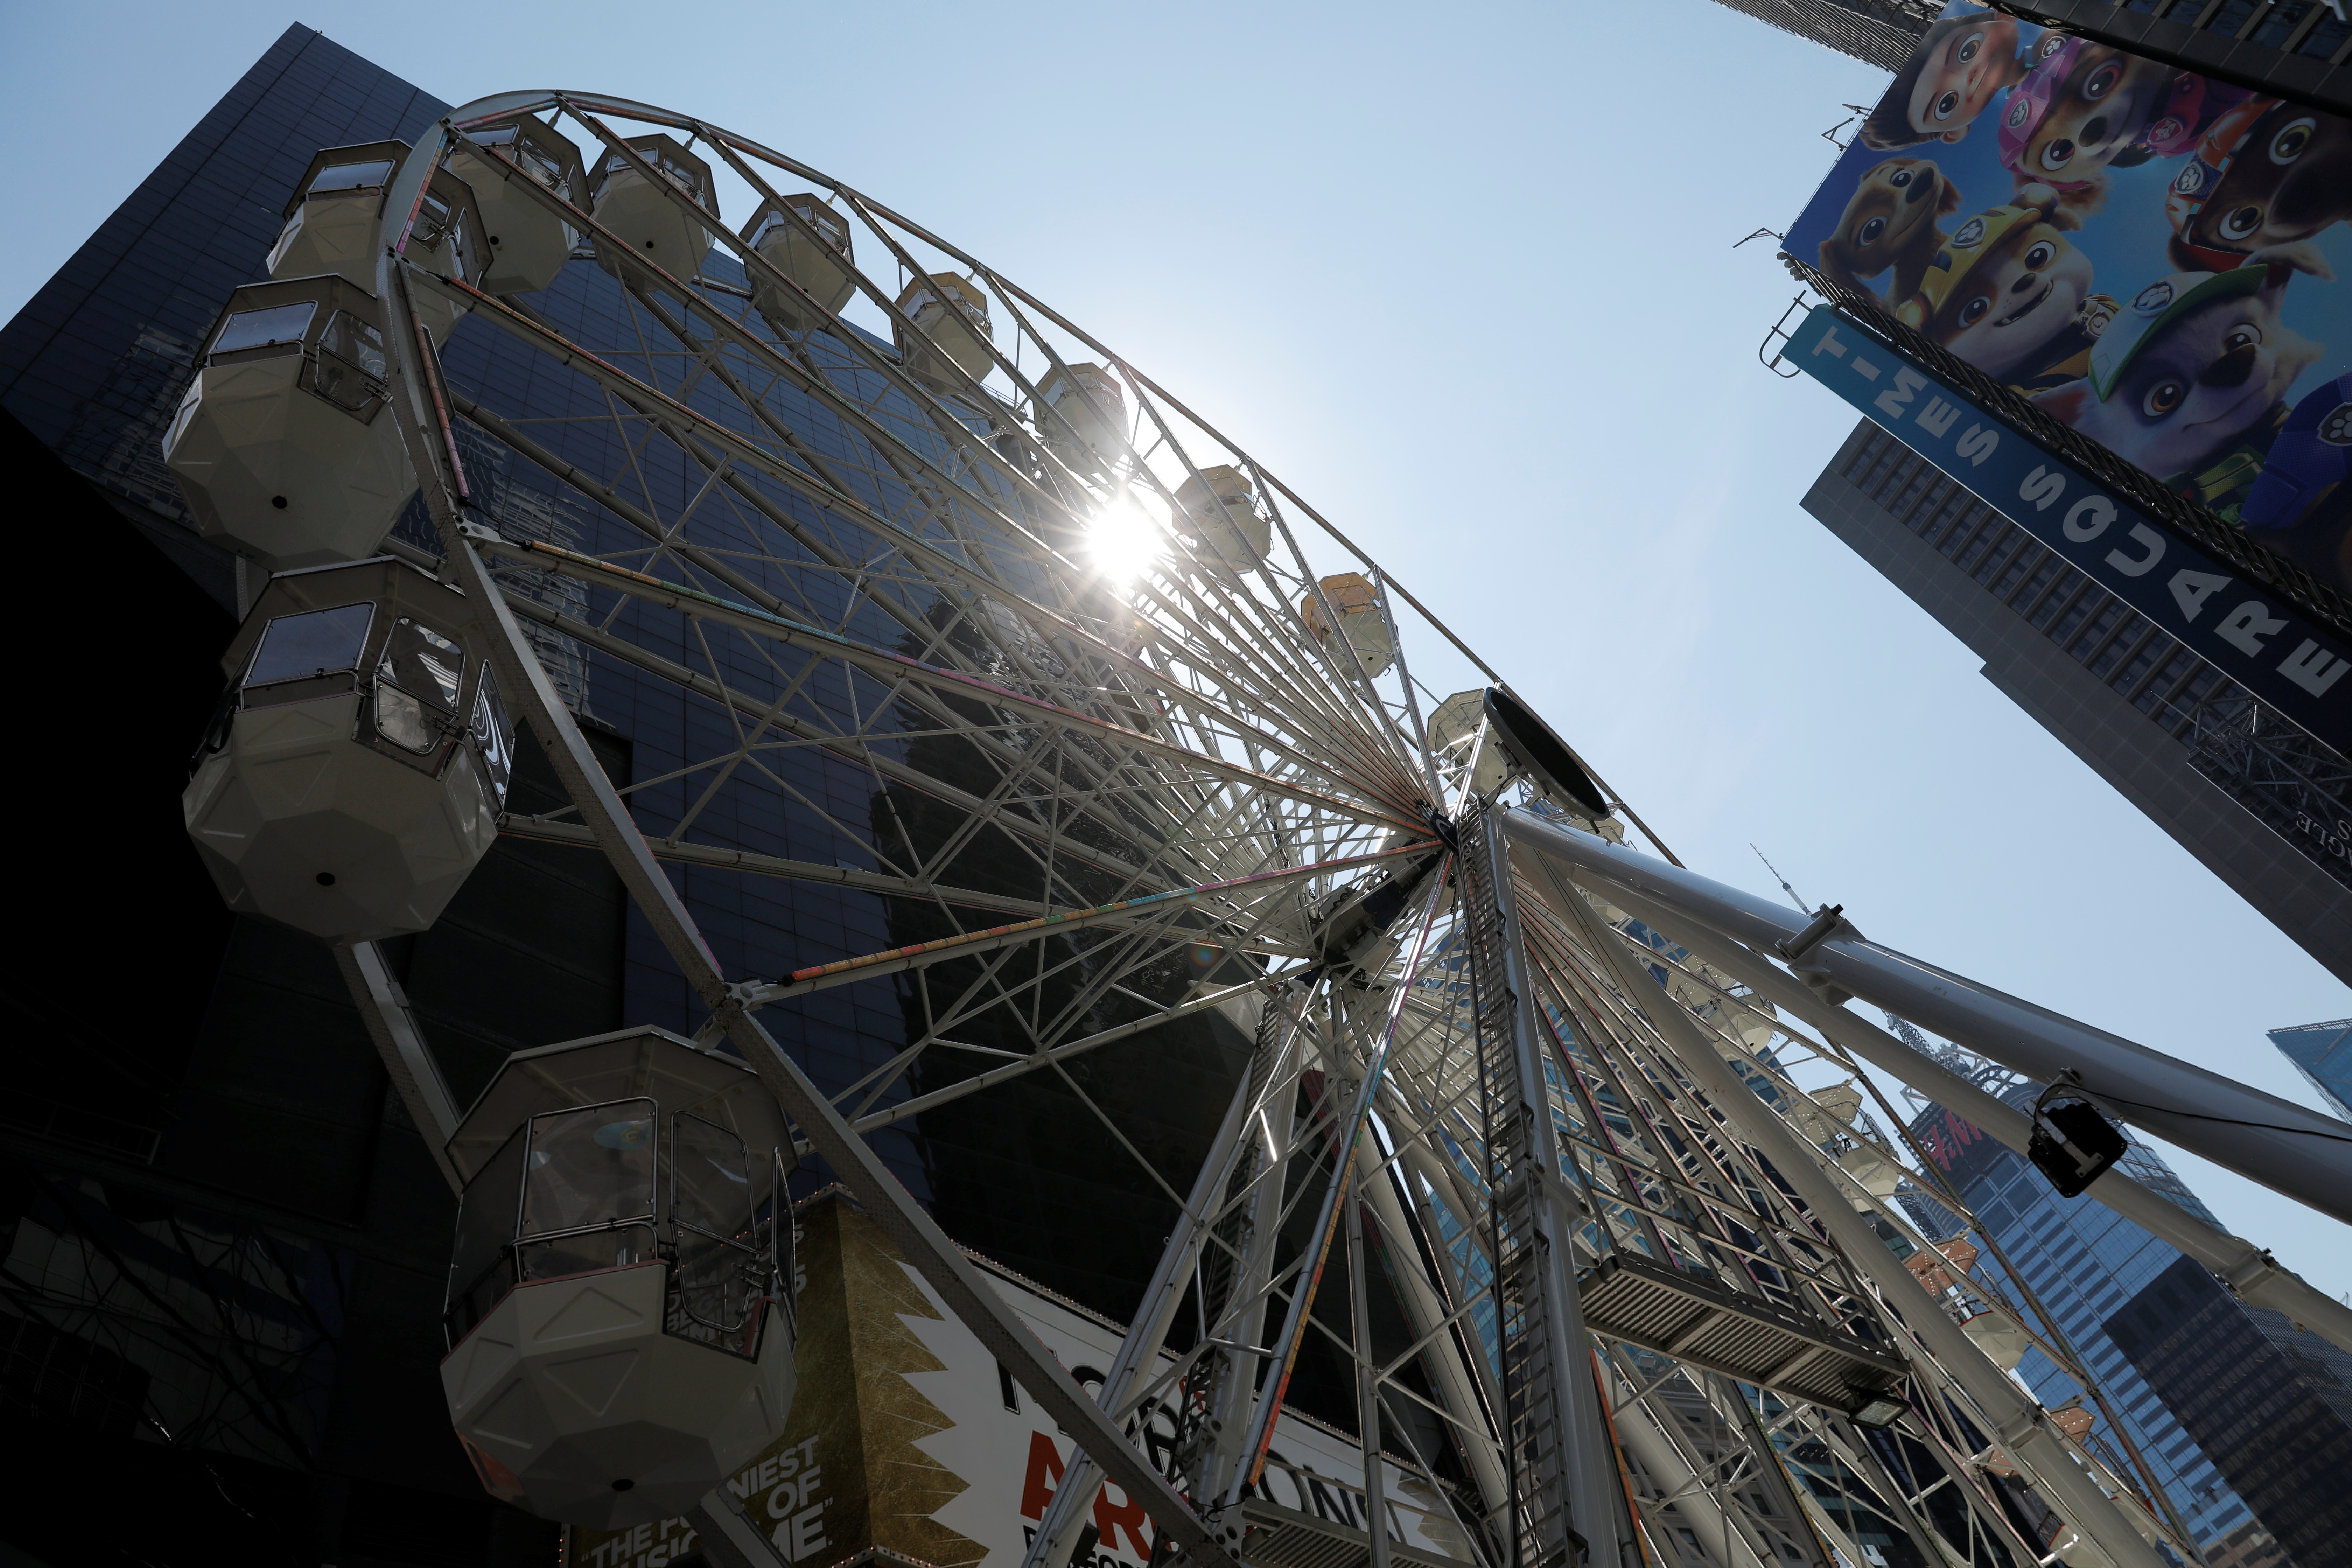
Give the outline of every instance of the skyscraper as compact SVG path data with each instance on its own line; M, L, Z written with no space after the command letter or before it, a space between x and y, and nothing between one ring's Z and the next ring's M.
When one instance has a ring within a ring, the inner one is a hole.
M2352 984L2352 864L2343 854L2344 822L2352 816L2352 762L2155 626L1866 419L1854 431L1803 500L1807 510L1985 659L1986 677L2314 957ZM2352 25L2335 7L2293 0L2056 0L2028 17L2052 32L2122 49L2253 92L2352 114ZM1726 4L1832 48L1899 72L1943 5L1864 0L1722 0ZM1842 286L1809 270L1815 252L1783 258L1815 287L1835 294Z
M1871 420L1860 421L1801 501L1806 510L1982 658L1985 677L2330 972L2352 984L2352 871L2336 823L2352 794L2352 765L2184 646Z
M1939 7L1935 0L1718 0L1723 5L1777 27L1890 71L1900 68Z
M2289 1563L2326 1563L2352 1539L2352 1499L2340 1483L2352 1466L2352 1357L2276 1311L2236 1303L2205 1270L2185 1257L2173 1263L2107 1319L2103 1329L2276 1542Z
M2352 103L2352 24L2322 0L2044 0L2033 9L2034 18L2066 31L2269 92L2289 96L2344 112ZM1846 55L1895 72L1943 6L1942 0L1717 0L1721 5Z
M2291 1061L2321 1095L2324 1102L2338 1115L2352 1121L2352 1018L2270 1030L2267 1037Z
M1982 1258L1975 1275L2021 1303L2029 1295L2047 1308L2063 1339L2052 1348L2076 1357L2108 1394L2116 1419L2098 1410L2088 1440L2121 1458L2126 1443L2137 1448L2191 1536L2218 1568L2290 1568L2330 1563L2329 1546L2351 1528L2340 1490L2314 1481L2352 1442L2352 1360L2278 1314L2242 1304L2195 1262L2089 1196L2063 1200L2031 1163L1952 1112L1931 1104L1912 1121L1911 1132L2008 1259ZM2208 1208L2152 1149L2129 1131L2124 1170L2188 1212L2217 1225ZM2042 1349L2029 1349L2015 1371L2049 1406L2076 1401L2081 1385ZM2041 1087L1996 1069L1979 1069L1979 1085L2018 1109L2030 1109ZM1905 1205L1925 1227L1941 1207L1922 1202Z

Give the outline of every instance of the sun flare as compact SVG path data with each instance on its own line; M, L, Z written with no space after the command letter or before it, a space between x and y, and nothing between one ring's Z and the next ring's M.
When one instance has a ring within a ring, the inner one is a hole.
M1160 556L1161 533L1132 500L1124 500L1105 509L1091 521L1087 537L1087 550L1091 562L1108 581L1125 585L1147 569Z

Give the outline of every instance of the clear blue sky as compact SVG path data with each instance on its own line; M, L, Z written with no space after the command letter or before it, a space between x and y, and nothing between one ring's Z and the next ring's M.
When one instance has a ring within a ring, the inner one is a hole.
M1759 842L1809 900L1838 902L1873 937L2306 1105L2318 1101L2262 1036L2266 1027L2352 1015L2347 992L1990 686L1969 652L1796 506L1853 417L1820 387L1767 375L1754 350L1795 289L1752 229L1786 228L1835 155L1819 134L1883 89L1885 75L1700 0L1466 6L1335 5L479 5L0 4L0 95L16 127L0 176L0 320L17 308L289 22L305 23L451 101L525 86L592 89L689 110L800 156L915 216L1057 305L1246 444L1465 632L1697 869L1772 892L1748 845ZM2352 1232L2187 1156L2179 1166L2223 1218L2333 1294L2352 1291Z

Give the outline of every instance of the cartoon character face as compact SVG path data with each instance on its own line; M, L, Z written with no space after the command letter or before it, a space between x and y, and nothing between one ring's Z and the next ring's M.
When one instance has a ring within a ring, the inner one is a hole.
M2034 365L2041 352L2074 322L2092 289L2093 269L2089 258L2048 222L2019 223L1993 242L1996 248L1978 261L1951 289L1921 329L1958 357L1998 379L2010 379ZM1956 247L1969 238L1967 225L1953 237Z
M2183 274L2151 284L2126 307L2126 314L2155 315L2160 322L2132 347L2102 399L2086 377L2035 399L2063 421L2150 474L2168 478L2193 473L2224 453L2237 438L2261 423L2301 374L2326 352L2282 324L2279 314L2289 280L2297 268L2325 273L2325 265L2307 246L2273 251L2266 268L2254 263L2231 274ZM2259 269L2262 281L2253 289L2248 272ZM2207 297L2191 301L2187 291L2193 287Z
M2014 80L2018 23L2006 16L1990 13L1948 33L1932 49L1912 87L1907 117L1913 129L1923 135L1956 142L2000 89Z
M2302 562L2326 579L2352 564L2352 373L2305 394L2265 453L2263 469L2245 499L2239 521L2248 531L2262 530L2263 542Z
M2179 69L2105 45L2046 34L2043 47L2058 38L2062 50L2050 52L2047 68L2063 69L2063 77L2043 93L2027 90L2035 85L2031 77L2012 97L2009 114L2025 121L2038 105L2042 110L2020 146L2004 148L2005 161L2021 180L2038 181L2061 188L2090 182L2135 146L2171 89Z
M1894 267L1897 270L1889 298L1903 299L1916 284L1916 269L1925 266L1939 237L1933 220L1958 209L1960 195L1931 161L1899 157L1885 160L1865 172L1834 233L1820 245L1822 269L1853 287Z
M2224 170L2216 175L2202 157L2186 166L2175 181L2173 201L2179 231L2173 258L2178 267L2224 267L2234 257L2312 237L2338 221L2352 220L2352 121L2281 101L2262 111L2232 143ZM2183 191L2182 185L2210 183L2208 189Z

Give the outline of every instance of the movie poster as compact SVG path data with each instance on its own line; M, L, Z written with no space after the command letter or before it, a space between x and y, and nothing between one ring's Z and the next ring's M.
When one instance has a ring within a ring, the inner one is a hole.
M2352 584L2352 121L1956 0L1944 10L1788 235L1787 250L1845 287L1877 298L1895 318L2187 498L2349 593Z
M798 1384L789 1422L778 1439L726 1484L794 1568L844 1564L871 1552L924 1568L1018 1568L1075 1447L919 1277L870 1217L835 1193L805 1204L798 1214ZM1361 1452L1344 1436L1302 1415L1285 1415L1258 1498L1280 1510L1361 1529ZM1118 1327L989 1268L984 1276L1084 1387L1097 1388L1122 1340ZM1428 1485L1388 1463L1383 1482L1400 1568L1463 1563L1475 1556L1465 1533ZM566 1568L660 1568L698 1550L696 1532L682 1517L616 1531L569 1530ZM1148 1568L1155 1532L1141 1505L1105 1481L1091 1504L1098 1536L1087 1568ZM1165 1408L1153 1401L1141 1435L1143 1447L1164 1467L1175 1428Z

